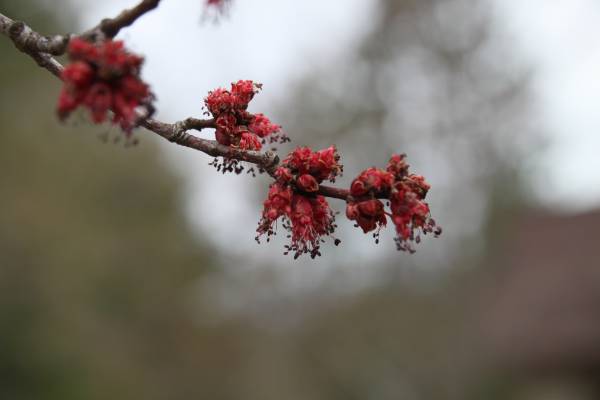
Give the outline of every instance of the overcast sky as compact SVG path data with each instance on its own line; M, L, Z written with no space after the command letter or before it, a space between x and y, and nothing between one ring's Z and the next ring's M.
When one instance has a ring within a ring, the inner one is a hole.
M209 90L239 79L251 79L264 83L264 90L251 105L252 110L269 114L278 100L284 98L289 83L319 65L341 60L368 31L370 22L377 11L377 0L235 0L228 16L216 24L201 20L203 5L201 0L163 0L158 11L149 13L120 35L133 50L146 56L145 79L150 82L158 98L159 118L169 121L200 115L203 97ZM580 211L600 205L600 43L600 7L597 0L492 0L496 22L512 36L515 57L523 58L532 68L538 115L531 116L542 121L542 130L551 141L551 146L537 162L540 167L532 182L544 203L571 211ZM165 154L183 170L189 181L187 204L191 222L210 233L215 244L240 252L255 251L254 234L259 212L253 203L243 201L248 195L248 185L253 184L247 177L219 177L207 164L207 157L165 143ZM84 26L91 26L102 17L112 15L132 4L133 0L106 0L102 2L74 2L82 7ZM372 257L372 252L360 248L350 252L355 261ZM281 249L279 243L262 253L269 257L280 256ZM205 182L211 182L217 190L207 191ZM367 243L365 249L373 249L372 243Z
M552 141L550 149L546 152L535 184L541 199L555 206L578 211L600 206L600 3L596 0L495 0L495 4L498 11L498 17L514 35L516 48L535 67L534 86L544 130Z

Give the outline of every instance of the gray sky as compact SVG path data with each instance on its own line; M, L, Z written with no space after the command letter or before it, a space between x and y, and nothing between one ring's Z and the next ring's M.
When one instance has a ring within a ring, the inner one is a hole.
M204 96L210 90L240 79L252 79L264 84L264 90L251 105L251 111L269 114L278 101L286 96L286 89L307 71L343 59L367 32L376 9L377 0L235 0L228 16L216 24L201 20L203 0L163 0L159 9L145 16L120 35L133 50L146 56L144 75L157 95L159 118L169 121L200 115ZM533 66L536 103L534 118L551 140L551 145L541 158L531 162L542 167L531 179L540 200L547 205L577 212L600 204L600 158L597 154L600 146L600 46L596 42L600 34L600 7L596 0L489 0L494 4L497 26L505 26L514 46L514 54ZM252 202L243 202L250 195L249 186L258 183L245 176L220 176L207 165L208 157L164 143L167 159L181 169L189 182L186 208L193 224L209 233L215 244L239 256L248 252L278 262L284 261L281 238L274 244L262 245L259 253L253 239L260 212ZM363 274L371 274L374 254L382 253L370 240L355 241L346 252L338 252L331 246L325 253L336 253L336 258L324 257L317 267L303 267L287 273L292 281L319 280L324 264L340 263L340 257L348 257L365 266ZM106 0L102 2L74 2L82 7L85 26L91 26L104 16L112 15L135 2L131 0ZM379 246L391 251L393 244L390 233ZM364 282L361 272L354 271L357 281ZM334 207L343 211L344 204L334 203ZM206 191L206 181L216 190Z
M499 20L504 21L515 40L515 47L535 68L534 82L542 127L552 142L541 163L542 167L534 182L541 202L570 211L579 211L598 206L600 201L600 4L597 0L495 0Z

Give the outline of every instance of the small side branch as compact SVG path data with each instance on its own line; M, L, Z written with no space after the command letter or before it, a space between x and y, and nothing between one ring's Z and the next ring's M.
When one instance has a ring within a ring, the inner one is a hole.
M87 38L96 39L99 33L106 38L112 38L116 36L122 28L132 25L139 17L156 8L159 4L160 0L142 0L138 5L130 9L123 10L120 14L113 18L108 18L104 19L95 27L81 35L82 37Z

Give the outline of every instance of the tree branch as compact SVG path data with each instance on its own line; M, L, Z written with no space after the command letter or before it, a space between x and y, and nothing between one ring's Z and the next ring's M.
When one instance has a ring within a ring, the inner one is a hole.
M185 132L190 129L201 130L205 128L216 128L214 120L202 120L191 118L172 124L165 123L148 118L149 119L142 120L140 124L149 130L170 141L205 153L214 157L222 157L239 160L251 163L256 165L265 171L271 176L274 176L277 167L279 163L279 157L270 151L263 153L255 151L246 151L222 145L213 140L202 139ZM320 185L317 193L324 196L346 200L349 195L349 190Z
M273 176L276 168L279 162L279 158L272 152L268 151L264 153L253 151L247 151L222 145L213 140L204 139L188 134L187 130L191 129L200 130L207 128L216 128L214 120L202 120L191 118L172 124L161 122L148 118L141 121L140 125L166 139L177 144L203 152L214 157L223 157L231 159L235 159L255 164Z
M200 151L214 157L221 157L243 161L256 165L273 177L280 161L278 156L272 152L247 151L222 145L215 141L201 138L187 133L190 129L200 131L207 128L216 128L215 121L211 119L202 119L190 118L171 124L155 120L140 114L139 125L156 134L174 143ZM52 38L45 37L34 31L22 22L12 20L0 13L0 32L8 36L19 50L29 55L41 66L59 78L64 67L50 54L63 54L69 41L69 36L56 36ZM113 19L105 19L95 28L83 34L86 35L95 35L100 31L111 38L122 28L131 24L140 16L156 7L160 0L143 0L138 6L124 11ZM349 190L320 185L317 193L327 197L345 200L349 197Z
M4 34L10 38L17 49L33 58L38 65L46 69L56 76L60 78L63 68L61 64L53 58L51 54L59 55L64 53L69 40L69 36L62 36L46 37L34 31L21 21L15 21L0 13L0 32Z
M53 55L63 55L70 39L69 35L57 35L50 37L44 36L35 31L20 21L15 21L0 13L0 31L10 37L19 50L26 52L38 52L47 53Z

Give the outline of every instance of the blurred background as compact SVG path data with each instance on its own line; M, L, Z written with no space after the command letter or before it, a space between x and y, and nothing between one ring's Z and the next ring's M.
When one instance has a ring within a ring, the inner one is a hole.
M162 1L161 6L118 35L131 49L147 57L143 75L158 97L158 118L167 122L202 114L203 98L209 90L243 78L264 83L264 91L251 103L251 112L263 112L283 126L293 141L279 149L283 155L298 144L319 148L337 144L346 170L338 185L345 186L365 167L384 166L392 152L406 152L413 171L425 176L432 185L428 201L444 233L439 239L427 238L414 255L396 252L391 228L384 232L378 245L344 218L339 218L341 246L324 245L320 259L296 260L282 254L285 235L257 246L254 236L268 182L265 177L218 175L205 155L169 144L140 129L138 146L125 146L118 131L108 126L89 126L83 113L60 125L53 113L60 83L0 37L0 112L2 143L0 147L0 399L414 399L600 399L600 240L599 81L600 61L600 4L593 0L347 0L317 1L235 0L221 17L206 12L202 1ZM135 3L130 0L0 0L0 12L43 33L79 32ZM344 204L332 199L332 206L343 212Z

